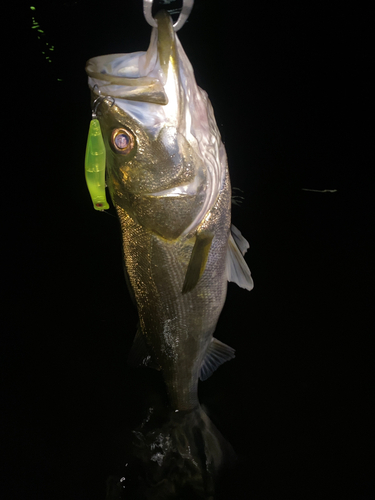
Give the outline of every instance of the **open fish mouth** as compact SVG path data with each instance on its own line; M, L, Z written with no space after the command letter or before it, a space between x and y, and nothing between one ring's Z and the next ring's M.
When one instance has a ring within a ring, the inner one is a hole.
M175 147L168 136L168 148L174 148L181 151L180 137L184 139L193 152L193 165L200 169L205 168L205 197L203 203L199 203L199 211L184 232L186 235L194 229L213 206L224 184L226 175L226 155L215 120L211 104L205 92L197 86L192 67L173 28L170 17L164 10L157 14L158 28L153 28L149 47L146 52L139 51L132 54L113 54L91 58L86 65L86 71L89 77L89 85L95 95L108 95L116 99L116 106L125 113L154 140L166 135L167 130L174 131ZM134 194L156 198L162 197L183 199L193 195L197 189L194 181L189 187L182 181L179 186L169 186L164 183L157 189L137 188Z

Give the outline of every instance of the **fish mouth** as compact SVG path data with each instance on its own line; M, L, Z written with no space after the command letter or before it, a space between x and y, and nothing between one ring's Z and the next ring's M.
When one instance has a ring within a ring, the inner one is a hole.
M193 69L173 28L173 23L167 11L159 11L156 16L158 27L152 30L150 44L146 52L142 51L128 54L114 54L93 58L88 61L86 68L89 78L89 84L94 94L109 95L116 98L116 106L137 123L154 141L164 127L173 128L187 140L200 160L201 165L198 169L205 178L203 188L201 178L195 179L191 184L187 184L187 178L181 179L184 184L179 186L177 178L167 183L140 188L134 185L128 190L135 196L140 196L146 200L170 200L188 201L198 195L202 195L203 203L199 205L199 212L189 226L184 231L184 235L195 228L213 206L224 184L227 160L215 119L211 104L206 93L199 88L195 80ZM98 90L93 89L98 84Z
M174 79L178 80L178 59L176 49L176 42L171 18L166 11L162 9L156 16L158 27L153 29L150 46L147 52L139 52L127 54L111 54L92 58L87 61L85 69L89 77L89 85L95 95L105 94L121 99L165 105L169 103L165 85L168 79L168 73L173 73Z
M115 76L108 73L103 70L98 73L97 66L110 65L118 59L118 54L111 54L109 55L96 57L89 60L86 65L86 72L93 82L92 90L96 95L107 94L113 97L134 101L153 103L161 105L165 105L169 102L163 86L158 79L144 77L134 78ZM100 91L100 93L94 89L96 85Z

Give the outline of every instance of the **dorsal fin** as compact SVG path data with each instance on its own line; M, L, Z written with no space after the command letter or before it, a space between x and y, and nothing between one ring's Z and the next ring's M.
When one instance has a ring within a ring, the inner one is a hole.
M235 350L229 346L225 344L214 338L212 338L211 342L207 349L206 354L201 367L200 374L200 379L203 381L210 377L215 370L222 364L227 361L235 357Z
M197 284L204 271L206 265L209 252L214 234L208 231L204 231L197 234L195 243L192 252L188 266L182 290L183 295L184 294L192 290Z

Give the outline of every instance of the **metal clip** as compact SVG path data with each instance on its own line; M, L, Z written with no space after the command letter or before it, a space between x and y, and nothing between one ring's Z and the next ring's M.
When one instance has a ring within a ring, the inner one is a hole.
M190 14L195 0L183 0L183 5L179 17L177 21L173 26L175 32L182 28ZM143 0L143 10L145 18L149 25L153 27L157 27L157 21L153 18L152 13L152 8L153 0Z

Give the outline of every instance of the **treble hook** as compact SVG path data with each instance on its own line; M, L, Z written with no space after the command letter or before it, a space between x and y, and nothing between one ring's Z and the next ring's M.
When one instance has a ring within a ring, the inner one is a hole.
M178 19L173 26L175 32L182 28L184 24L189 16L193 6L195 0L183 0L183 5ZM153 27L158 27L156 20L152 17L152 8L153 0L143 0L143 10L145 18L149 25Z

